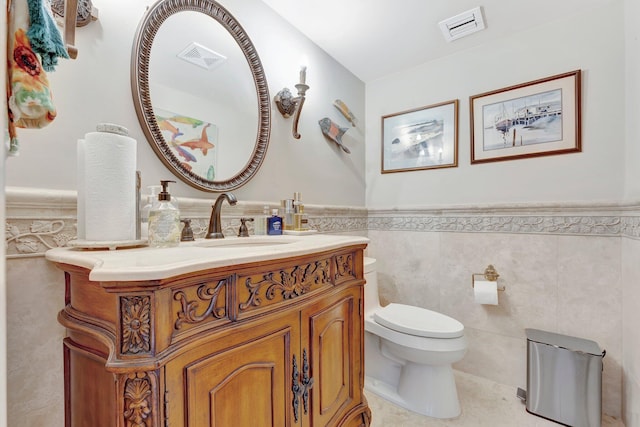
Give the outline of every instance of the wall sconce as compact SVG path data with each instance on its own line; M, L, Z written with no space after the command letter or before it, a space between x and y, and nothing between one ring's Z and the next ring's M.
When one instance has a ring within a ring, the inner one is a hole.
M275 95L274 100L278 109L283 116L287 118L294 116L292 131L293 137L296 139L301 139L297 129L301 111L305 100L305 95L309 87L306 83L306 66L302 66L300 72L300 83L296 84L295 86L298 92L298 96L294 97L288 88L284 88Z

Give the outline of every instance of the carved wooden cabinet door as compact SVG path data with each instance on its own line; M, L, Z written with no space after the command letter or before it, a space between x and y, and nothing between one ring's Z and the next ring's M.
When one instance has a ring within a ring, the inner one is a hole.
M276 427L293 426L291 403L291 380L292 370L291 361L300 344L299 313L271 317L269 321L234 329L228 335L219 335L212 340L201 340L196 347L166 365L166 403L169 426L202 427L226 427L233 426Z
M306 352L311 356L309 360L310 368L309 374L313 382L308 404L304 402L306 411L308 405L308 426L332 426L344 420L345 415L361 402L361 365L362 355L361 336L362 332L359 317L361 299L359 287L351 287L322 300L303 311L302 320L303 341L303 351L306 341ZM361 421L354 424L360 425Z

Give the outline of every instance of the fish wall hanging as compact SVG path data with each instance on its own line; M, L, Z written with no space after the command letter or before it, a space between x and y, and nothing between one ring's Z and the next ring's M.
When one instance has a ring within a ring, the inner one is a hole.
M354 127L358 126L357 125L357 119L345 103L341 100L340 99L336 99L333 104L343 115L352 125Z
M340 128L337 124L327 117L325 117L318 122L323 133L326 137L334 142L345 152L349 154L351 153L349 149L342 143L342 137L349 128Z

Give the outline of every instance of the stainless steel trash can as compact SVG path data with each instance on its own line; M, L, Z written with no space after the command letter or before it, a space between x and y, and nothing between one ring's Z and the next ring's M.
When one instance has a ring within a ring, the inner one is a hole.
M601 427L602 378L603 361L606 351L601 351L599 345L593 341L535 329L526 329L527 343L527 377L526 410L531 413L568 426L579 427Z

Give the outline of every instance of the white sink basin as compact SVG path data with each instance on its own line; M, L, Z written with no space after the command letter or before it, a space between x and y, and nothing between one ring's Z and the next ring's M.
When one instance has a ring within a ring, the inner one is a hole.
M197 247L210 248L247 248L260 247L277 246L295 243L299 241L299 239L286 236L251 236L249 237L238 237L215 239L209 239L199 240L193 245Z

